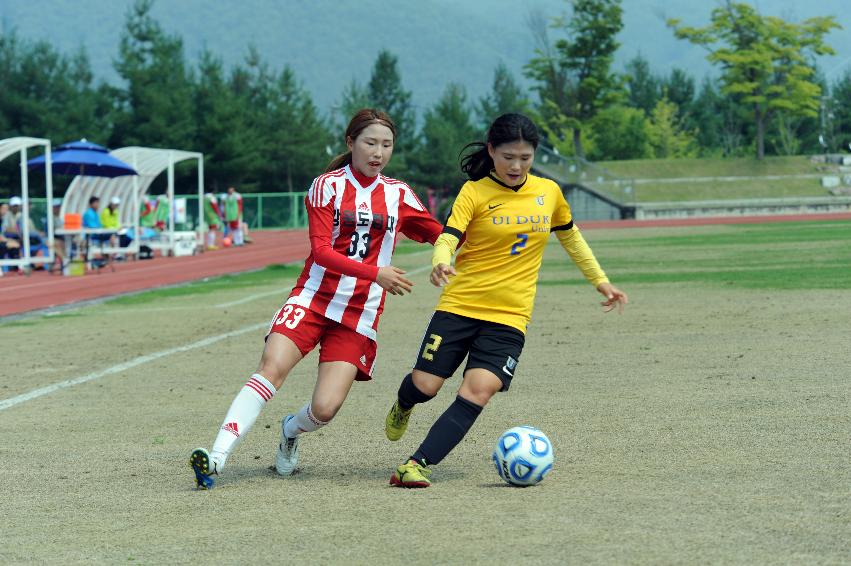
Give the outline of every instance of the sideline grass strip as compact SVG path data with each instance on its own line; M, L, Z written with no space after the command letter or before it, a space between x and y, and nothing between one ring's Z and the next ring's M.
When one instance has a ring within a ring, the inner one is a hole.
M851 289L851 222L797 222L777 224L720 226L710 231L705 229L699 233L681 228L666 230L664 235L643 236L640 230L629 231L630 237L592 241L592 246L601 263L616 283L638 283L657 284L700 283L713 286L728 286L752 289ZM569 262L550 261L544 265L541 275L541 285L567 285L584 284L584 280L576 269L569 267Z
M184 285L162 289L157 289L136 294L119 297L106 301L112 305L138 305L164 298L213 293L217 291L240 289L290 280L299 274L301 270L301 266L279 264L270 266L260 270L234 275L227 275L209 278Z

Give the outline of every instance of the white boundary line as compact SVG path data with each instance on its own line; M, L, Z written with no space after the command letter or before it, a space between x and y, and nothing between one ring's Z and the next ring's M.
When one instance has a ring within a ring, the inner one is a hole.
M99 378L124 371L173 354L184 352L213 344L222 340L238 336L268 326L268 323L255 324L222 334L210 337L185 345L137 357L129 361L119 364L79 377L36 389L20 395L0 401L0 412L22 403L54 392L65 388L95 380Z
M288 294L287 290L278 289L278 290L251 295L247 297L233 301L214 305L215 308L225 308L247 303L260 298L275 295L280 295L282 296Z
M171 355L210 345L225 339L235 337L268 326L268 323L260 323L241 328L236 330L210 337L188 344L137 357L133 359L95 372L40 388L0 401L0 412L25 402L54 392L59 390L81 384L130 369ZM233 302L214 305L218 307L226 307L249 302L257 298L280 293L280 289L276 291L254 295ZM427 265L408 271L405 275L414 275L431 269L431 266Z

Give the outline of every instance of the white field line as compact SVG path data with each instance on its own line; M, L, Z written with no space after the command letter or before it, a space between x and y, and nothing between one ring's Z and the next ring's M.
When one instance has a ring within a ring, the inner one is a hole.
M263 297L275 295L284 296L288 291L279 289L278 290L255 294L233 301L214 305L215 308L225 308L247 303Z
M33 390L11 398L0 400L0 412L22 403L54 392L65 388L95 380L112 374L119 373L161 358L175 354L210 345L225 339L237 336L268 326L266 322L252 325L226 333L206 338L196 342L141 356L125 362L82 376ZM254 295L232 302L215 305L220 308L245 303L258 298L279 293L281 291L276 291ZM408 271L406 275L414 275L431 269L430 264ZM176 309L161 309L165 310L178 310Z
M232 338L268 326L268 323L255 324L232 331L203 339L199 341L137 357L131 360L75 378L33 390L11 398L0 400L0 412L25 402L54 392L62 389L91 381L110 375L122 372L133 368L171 355L211 345L225 339Z

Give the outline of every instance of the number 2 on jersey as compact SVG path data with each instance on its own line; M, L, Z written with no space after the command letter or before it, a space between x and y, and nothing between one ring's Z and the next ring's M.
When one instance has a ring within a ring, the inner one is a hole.
M513 244L511 248L510 255L520 255L521 249L525 247L528 239L528 234L522 233L524 234L517 234L518 241Z
M287 304L282 309L279 317L276 322L276 324L283 324L288 328L295 329L306 313L303 308ZM290 319L290 314L293 317Z

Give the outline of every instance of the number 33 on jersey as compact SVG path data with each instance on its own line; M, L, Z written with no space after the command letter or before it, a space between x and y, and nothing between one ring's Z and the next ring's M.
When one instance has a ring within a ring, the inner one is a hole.
M400 233L418 242L434 242L443 227L430 216L411 188L404 182L381 175L369 180L346 166L316 178L305 199L310 228L311 250L303 271L286 303L313 311L374 340L385 297L385 291L374 281L379 268L390 265L397 238Z

